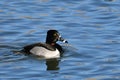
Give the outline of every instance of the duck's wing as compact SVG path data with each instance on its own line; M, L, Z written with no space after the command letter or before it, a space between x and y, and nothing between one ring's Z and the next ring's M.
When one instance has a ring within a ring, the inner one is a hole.
M34 43L36 44L32 44L25 46L24 46L22 51L24 51L26 53L30 53L30 51L33 47L38 46L40 46L42 44L40 43Z
M37 47L41 46L39 47L43 47L50 50L54 51L56 49L48 44L42 43L34 43L36 44L31 44L23 47L23 51L26 53L30 54L30 50L35 47L37 46Z

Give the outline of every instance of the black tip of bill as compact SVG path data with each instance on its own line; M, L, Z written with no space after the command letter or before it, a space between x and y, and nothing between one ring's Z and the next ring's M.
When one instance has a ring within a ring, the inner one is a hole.
M62 42L67 43L69 42L65 40Z
M60 37L59 41L61 41L65 43L68 43L68 41L64 39L61 37Z

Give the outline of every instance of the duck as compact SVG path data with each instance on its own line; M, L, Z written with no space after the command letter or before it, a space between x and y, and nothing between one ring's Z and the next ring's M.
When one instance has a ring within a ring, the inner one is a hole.
M60 33L56 30L49 30L47 31L46 42L42 42L44 43L40 42L28 45L23 47L23 51L27 54L30 54L41 57L48 59L53 58L60 58L64 52L64 51L61 45L60 45L56 42L60 41L64 43L68 43L67 39L66 41L63 37L61 37Z

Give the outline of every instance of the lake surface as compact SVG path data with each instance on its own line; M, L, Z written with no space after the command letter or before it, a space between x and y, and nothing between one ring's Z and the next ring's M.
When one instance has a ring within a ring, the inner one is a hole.
M120 0L0 0L0 80L120 80ZM64 38L68 40L69 44L64 44L60 43L65 50L63 57L57 60L48 60L42 59L38 57L29 56L25 55L20 52L23 46L34 43L39 42L44 42L46 37L46 32L50 29L55 29L59 31Z

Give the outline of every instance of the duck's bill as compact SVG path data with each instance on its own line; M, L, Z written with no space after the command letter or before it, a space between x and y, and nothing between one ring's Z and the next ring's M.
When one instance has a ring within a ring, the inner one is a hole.
M65 42L63 43L68 43L68 41L61 37L60 36L59 41Z

